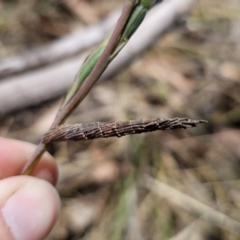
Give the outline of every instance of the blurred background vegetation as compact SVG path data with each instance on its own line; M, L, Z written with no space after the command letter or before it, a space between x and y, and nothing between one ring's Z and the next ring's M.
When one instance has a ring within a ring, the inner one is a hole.
M188 117L198 119L205 119L210 122L190 130L158 132L131 136L118 139L101 139L76 143L59 143L50 145L49 150L59 164L60 178L57 187L62 199L62 209L58 222L47 239L82 239L86 240L95 239L139 239L153 240L157 239L232 240L240 239L240 109L240 9L239 0L198 0L184 23L167 33L128 67L110 79L101 82L96 85L78 109L70 118L70 122L87 122L125 120L143 118ZM92 0L17 0L2 1L0 3L0 58L4 58L43 45L77 30L97 23L115 9L122 6L124 1ZM61 100L59 98L6 115L1 118L0 134L4 136L37 143L43 133L42 129L52 120Z

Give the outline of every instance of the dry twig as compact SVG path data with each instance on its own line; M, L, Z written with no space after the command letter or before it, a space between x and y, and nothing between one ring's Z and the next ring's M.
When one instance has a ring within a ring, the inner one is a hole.
M224 228L240 236L240 222L233 219L223 213L212 208L183 193L164 183L156 180L148 176L146 176L144 180L143 184L146 188L160 196L167 199L171 202L177 205L185 210L197 215L206 221L211 223L222 228Z

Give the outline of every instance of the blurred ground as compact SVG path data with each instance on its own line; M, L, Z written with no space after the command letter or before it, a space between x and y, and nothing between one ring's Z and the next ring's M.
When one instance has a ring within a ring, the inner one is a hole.
M238 0L200 0L186 20L186 25L168 33L131 65L112 79L97 84L68 122L85 122L122 120L157 117L183 117L207 119L210 123L185 131L174 131L158 132L125 137L120 139L102 139L77 143L64 143L52 144L49 149L59 163L60 179L57 187L62 197L62 211L59 220L48 239L82 239L86 240L95 239L182 239L231 240L240 239L240 197L240 94L240 40L240 8ZM52 0L48 1L26 0L0 1L0 54L2 58L43 44L65 35L72 31L97 22L117 7L122 5L123 1L102 1ZM4 136L37 143L42 133L40 130L49 116L53 117L59 104L59 100L50 102L14 113L1 119L0 134ZM150 188L145 178L146 174L169 187L165 193L162 188ZM178 191L170 195L172 187ZM185 196L190 199L187 206ZM205 209L201 203L209 207ZM181 201L176 205L175 200ZM179 191L186 195L179 195Z

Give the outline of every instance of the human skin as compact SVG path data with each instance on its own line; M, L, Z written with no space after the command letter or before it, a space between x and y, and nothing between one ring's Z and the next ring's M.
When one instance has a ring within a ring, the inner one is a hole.
M21 176L19 175L27 161L28 157L34 150L36 146L32 144L15 140L3 138L0 138L0 220L0 239L9 240L41 240L45 238L52 228L57 218L60 207L60 200L57 192L54 187L57 181L58 175L57 166L53 158L47 153L43 156L40 162L34 170L31 176Z

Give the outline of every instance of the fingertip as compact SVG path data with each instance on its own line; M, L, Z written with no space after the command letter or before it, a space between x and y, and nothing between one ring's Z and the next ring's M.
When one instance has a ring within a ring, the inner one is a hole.
M0 180L11 176L15 176L20 174L26 163L28 158L33 152L35 150L36 146L30 143L20 141L12 139L8 139L0 137ZM58 170L57 165L53 157L49 153L45 153L42 157L38 165L34 170L32 175L48 181L54 185L56 184L58 176Z
M60 199L55 189L52 185L45 181L27 176L20 176L16 177L13 177L0 181L1 196L0 198L1 214L2 222L5 222L5 228L9 229L13 238L18 240L43 239L51 229L57 218L60 207ZM3 239L13 239L9 237Z

